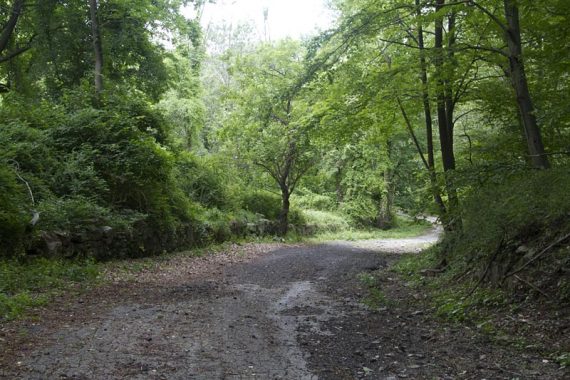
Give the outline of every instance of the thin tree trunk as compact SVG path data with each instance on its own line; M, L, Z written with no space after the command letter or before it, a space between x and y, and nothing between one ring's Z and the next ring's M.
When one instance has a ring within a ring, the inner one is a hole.
M455 160L453 148L453 105L452 96L450 92L451 86L444 70L444 59L445 57L443 43L443 16L439 16L435 21L435 52L436 56L434 61L436 69L437 84L436 87L437 109L438 125L443 167L445 178L447 195L449 200L446 218L443 222L446 230L451 231L457 230L462 227L457 214L459 206L459 202L456 189L451 177L451 172L455 170ZM445 4L445 0L436 0L436 10L438 11L443 8ZM449 51L447 57L450 58ZM453 21L454 20L450 20L450 25ZM454 41L450 38L450 42Z
M287 185L282 183L281 187L282 199L282 208L278 217L278 231L277 231L280 236L284 236L287 234L289 225L288 222L288 217L290 209L290 193Z
M453 167L455 170L454 143L454 119L455 103L453 97L453 86L450 78L452 75L446 75L444 80L445 94L445 98L446 118L448 142L450 149L450 153L453 163ZM454 47L456 40L455 27L456 15L455 11L452 11L448 19L448 31L447 58L448 62L451 62L451 67L454 67Z
M546 169L550 167L549 161L545 151L539 127L534 113L535 111L529 89L525 71L523 58L519 17L519 11L515 1L511 0L504 0L504 4L505 14L508 26L505 34L509 50L509 56L510 74L512 85L516 95L516 99L523 124L528 149L533 167L541 169Z
M439 216L441 220L443 220L447 211L439 190L435 166L433 136L433 125L429 95L429 87L427 72L427 64L425 56L425 47L423 31L423 27L420 20L418 27L418 45L420 56L420 77L422 84L422 100L425 118L427 149L427 161L431 188L434 199L439 211ZM421 16L421 7L420 0L416 0L417 14L419 19Z
M100 30L99 26L98 17L98 9L97 0L90 0L90 12L92 35L92 40L94 52L95 62L94 73L94 77L95 91L98 99L103 89L103 76L102 72L103 68L103 53Z
M337 169L334 176L335 180L335 184L337 203L342 203L344 200L344 190L342 186L342 175L343 171L342 170L342 166L337 164Z
M447 133L449 152L450 169L446 174L445 179L448 190L449 208L454 211L450 216L450 230L462 230L462 222L459 213L459 199L453 177L449 176L449 171L456 169L456 162L454 152L454 118L455 104L452 80L453 74L444 79ZM452 10L448 20L448 30L447 59L455 71L454 56L454 51L456 40L456 11Z
M443 70L443 17L439 16L435 22L435 43L434 47L436 56L434 61L436 70L437 83L436 87L437 109L437 116L438 122L440 143L441 147L442 159L444 171L452 170L454 167L453 156L450 155L450 149L448 133L447 119L445 97L445 86L443 76L444 75ZM443 6L445 2L444 0L437 0L437 10L440 10Z
M393 227L394 220L393 211L394 195L393 170L389 168L384 171L385 192L382 197L380 201L380 209L376 219L376 227L385 230L389 229Z

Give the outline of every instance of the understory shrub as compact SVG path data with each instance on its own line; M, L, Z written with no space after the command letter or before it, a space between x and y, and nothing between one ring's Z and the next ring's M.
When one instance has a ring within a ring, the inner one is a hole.
M203 201L207 206L220 204L222 185L215 182L216 175L211 171L196 179L204 170L196 165L190 175L205 188L212 188L211 195L215 200L196 197L196 191L188 191L181 184L182 171L177 163L189 161L168 146L168 128L161 115L143 100L125 94L110 97L102 109L95 109L90 104L76 105L71 107L39 104L25 113L14 111L23 106L16 99L0 111L0 139L10 143L0 154L0 252L10 256L32 249L35 253L44 245L35 243L47 233L52 234L52 246L57 246L59 251L71 250L74 254L101 251L92 240L102 238L101 230L107 231L101 245L110 244L121 251L120 255L136 251L136 246L144 247L138 251L149 253L147 247L152 247L151 251L159 252L180 242L193 242L196 234L190 230L199 230L196 214L200 212L196 202ZM39 211L39 219L35 227L29 224L34 210Z
M281 210L281 199L279 195L266 191L257 190L257 191L246 192L242 197L242 201L244 209L253 213L260 214L266 218L272 220L276 220Z
M378 214L378 207L372 199L368 197L356 197L352 199L342 203L340 209L343 214L347 215L352 225L359 227L369 227L373 225Z
M306 220L306 224L314 228L314 232L318 233L329 232L337 232L347 230L351 227L343 216L331 212L316 210L303 210L303 214Z
M16 255L22 253L24 248L25 230L27 224L31 217L31 213L25 211L29 202L24 192L23 184L19 184L14 169L4 163L0 162L0 247L0 258L3 255Z
M566 167L548 170L515 172L503 179L490 182L472 191L466 196L462 206L461 214L463 221L463 229L461 233L447 234L442 244L442 251L454 266L476 266L482 269L491 264L488 270L487 281L500 281L503 275L527 261L540 249L548 245L561 236L570 233L570 203L568 199L568 189L570 189L570 172Z
M568 199L568 189L570 189L570 171L566 169L553 169L545 171L533 171L513 174L499 183L490 183L473 191L468 195L463 203L461 214L464 226L461 239L456 248L461 248L468 251L493 249L501 239L507 240L519 237L523 237L542 231L556 221L570 216L570 203Z
M305 210L311 210L332 211L336 209L337 205L335 197L333 195L321 194L316 194L309 190L303 189L298 192L299 193L292 196L292 202L298 207Z
M178 154L174 172L177 186L182 190L184 194L194 201L210 208L215 208L224 210L233 208L237 205L228 192L228 186L223 180L221 173L225 171L217 162L202 157L198 157L188 152L183 152Z

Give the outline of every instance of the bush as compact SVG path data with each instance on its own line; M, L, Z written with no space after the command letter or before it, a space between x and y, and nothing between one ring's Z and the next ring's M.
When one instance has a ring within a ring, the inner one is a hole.
M378 210L377 206L369 197L357 197L341 204L341 212L348 216L350 223L358 227L369 227L373 225L377 216Z
M25 231L26 226L31 217L31 213L27 211L26 206L30 204L30 200L26 198L26 194L24 193L23 184L18 184L15 171L7 165L0 162L0 256L5 255L14 255L22 253L24 249Z
M67 231L73 233L77 233L85 230L89 228L107 226L118 229L125 230L129 229L136 222L144 219L146 215L130 210L123 210L122 212L112 211L110 209L100 206L90 199L78 196L79 197L61 198L57 198L43 201L38 207L41 217L39 226L44 230L51 231L56 230Z
M232 235L230 224L231 219L229 215L224 213L217 209L210 209L205 211L202 222L205 229L205 235L202 243L223 242L230 239Z
M298 207L302 209L309 210L313 210L330 211L334 210L337 206L336 200L333 196L327 195L317 194L312 192L308 190L303 190L299 192L300 194L292 196L292 202Z
M253 213L260 214L266 218L272 220L276 220L278 217L282 206L282 202L279 195L266 191L255 191L246 193L242 197L242 201L244 209Z
M505 274L528 260L527 253L545 246L562 235L570 232L568 217L570 213L570 203L568 199L568 190L570 186L570 172L566 169L551 169L542 171L527 171L515 172L502 179L496 179L468 193L463 203L461 213L464 228L460 233L446 234L441 251L455 268L471 267L476 266L482 271L487 265L492 264L485 279L489 282L499 282Z
M307 221L304 213L299 209L295 207L294 207L289 210L288 220L289 224L290 224L296 227L301 227L306 225Z
M104 226L113 227L113 246L123 252L133 252L136 242L127 243L128 239L142 239L139 245L150 247L152 252L175 246L176 241L193 241L189 226L194 226L199 209L179 183L180 173L176 171L179 158L168 146L168 131L160 114L143 101L127 96L123 98L117 96L109 100L103 109L95 109L85 103L68 108L57 106L46 107L43 103L31 108L29 112L14 112L21 105L16 99L0 111L0 139L10 142L0 154L0 221L0 240L3 251L12 255L25 249L20 242L32 239L32 228L25 229L31 217L31 203L23 182L17 179L12 166L17 165L21 176L28 182L35 198L36 206L41 213L39 222L35 227L35 236L40 236L43 232L60 231L70 238L63 245L75 252L95 249L87 234ZM210 180L203 188L215 188L216 173L209 171L200 180ZM219 205L221 184L216 187L215 201L204 201ZM144 232L136 235L129 235L135 225ZM195 173L202 173L202 169L196 166ZM32 248L36 252L40 244L34 244ZM154 238L157 243L149 243Z
M225 171L217 167L217 163L211 161L204 158L197 157L188 152L185 152L178 155L176 165L174 171L174 175L177 184L186 196L194 201L211 208L227 209L235 207L228 194L227 187L219 173Z
M303 210L303 215L305 216L306 222L308 225L314 228L316 233L337 232L348 230L350 227L348 223L343 216L338 215L330 212L315 210Z
M570 203L568 199L568 189L570 189L570 172L566 169L553 169L545 171L537 171L514 173L500 182L490 183L468 194L463 204L461 215L464 225L461 246L469 251L480 250L486 251L493 250L501 239L507 240L543 231L556 221L567 218L570 213Z

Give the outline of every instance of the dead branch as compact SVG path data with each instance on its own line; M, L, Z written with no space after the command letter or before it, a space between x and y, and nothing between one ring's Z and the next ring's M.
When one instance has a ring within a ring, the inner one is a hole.
M517 280L530 287L548 299L552 299L551 298L548 294L541 290L536 286L529 282L516 275L517 274L513 275Z
M541 257L559 244L566 240L570 238L570 234L567 234L545 248L535 256L526 263L519 268L507 274L503 277L503 281L509 277L519 273L529 266L530 265L541 258Z
M486 277L491 267L491 266L496 259L503 247L504 243L504 239L503 237L498 245L496 250L495 251L487 264L486 268L484 272L476 284L463 299L466 299L470 297L479 287L482 283Z

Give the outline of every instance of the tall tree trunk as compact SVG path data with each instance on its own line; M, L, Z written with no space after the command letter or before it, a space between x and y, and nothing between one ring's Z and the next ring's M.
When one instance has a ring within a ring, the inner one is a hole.
M451 177L452 172L455 170L455 160L453 146L453 109L454 107L450 81L448 78L448 73L444 73L444 59L448 59L452 58L450 50L451 46L448 45L448 54L446 55L444 51L443 40L443 16L438 16L435 22L435 63L437 82L436 89L438 125L443 167L445 177L446 189L449 201L444 226L447 231L459 230L461 226L458 214L459 202L456 188ZM439 11L445 6L445 0L436 0L436 10ZM454 26L454 20L450 17L450 25ZM453 44L453 36L448 40ZM449 31L453 34L453 29Z
M535 168L546 169L550 167L548 157L546 156L540 130L534 113L535 111L529 89L525 70L522 49L519 13L518 7L515 0L504 0L505 15L507 22L506 38L509 51L510 76L515 93L517 103L523 124L529 154L530 154L532 164Z
M429 97L429 87L427 72L427 64L425 54L425 47L423 29L421 21L418 22L418 45L420 57L420 77L422 85L422 98L425 120L427 147L427 158L431 189L434 200L438 208L440 220L443 220L447 211L440 193L439 187L437 183L437 178L435 166L433 136L433 126L430 102ZM418 19L421 19L421 7L420 0L415 0Z
M95 90L97 98L98 99L103 89L103 76L102 72L103 68L103 53L100 30L99 26L98 17L98 9L97 0L90 0L90 10L91 26L92 34L92 41L93 45L95 62L94 73L94 78Z
M455 107L454 94L452 80L453 75L445 75L444 83L446 116L447 134L449 139L448 143L450 147L451 160L453 161L453 167L455 170L454 143L454 115ZM454 56L454 47L456 40L455 26L456 22L456 11L452 11L448 18L448 26L447 33L448 35L447 52L446 58L455 71Z

